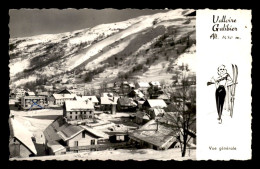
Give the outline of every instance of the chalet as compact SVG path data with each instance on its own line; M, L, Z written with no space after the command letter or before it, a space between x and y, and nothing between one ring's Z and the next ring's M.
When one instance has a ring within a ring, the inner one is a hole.
M94 148L96 148L99 139L108 139L108 135L98 130L96 130L90 127L81 125L71 125L66 122L63 117L59 117L44 130L44 134L46 139L47 145L46 144L48 151L49 149L49 154L53 155L64 154L69 151L77 152Z
M25 90L21 88L22 89L19 88L15 90L15 94L17 99L21 98L21 97L25 96L25 92L27 92Z
M90 101L82 101L68 100L70 101L65 101L63 112L63 116L69 121L77 120L92 119L94 118L94 106L92 102Z
M118 111L135 111L137 107L137 102L136 104L132 98L124 97L123 98L119 98L117 101L117 106L116 106Z
M183 116L177 112L165 112L162 116L158 118L158 120L159 122L167 124L173 126L173 127L182 126L183 118ZM187 134L192 138L189 138L188 146L191 148L196 146L196 132L194 132L196 129L196 123L190 123L189 129L185 131L187 131ZM183 140L183 136L181 135L180 134L180 138L181 142ZM183 130L182 131L183 133Z
M53 94L52 97L54 97L55 100L54 103L56 105L62 106L63 105L65 101L69 100L73 100L76 96L76 94Z
M39 92L38 91L37 96L43 96L47 97L51 94L48 92Z
M123 81L120 86L121 93L124 95L126 95L132 90L134 90L135 86L134 84L130 83L126 82L128 81Z
M135 90L131 90L131 91L132 92L128 93L128 97L135 98L133 99L138 100L140 98L144 98L144 95L140 90L136 89Z
M167 104L163 101L165 100L159 99L148 99L143 103L142 108L146 110L147 110L151 108L163 108L167 107Z
M115 114L116 110L116 108L118 97L103 97L99 98L101 99L101 110L106 111L111 111L112 114Z
M107 133L109 134L109 141L112 143L124 142L128 142L129 140L128 132L116 131L114 132Z
M158 95L157 99L161 99L164 100L167 105L171 103L170 97L166 94L163 94L159 96Z
M32 140L33 136L31 132L30 132L20 123L12 117L9 120L10 131L9 148L10 154L10 158L17 157L26 157L38 155L34 144Z
M136 114L136 123L139 124L143 125L143 124L147 123L150 119L149 115L145 112L143 111L137 111Z
M135 86L137 87L135 88L140 90L145 94L147 94L147 90L150 86L148 82L138 82Z
M165 150L175 145L178 141L177 139L178 135L177 130L171 126L167 124L159 122L154 120L151 120L148 122L140 128L136 130L129 134L130 139L130 143L134 144L137 146L135 147L144 148L151 148L157 150Z
M44 96L25 96L21 98L21 107L24 109L40 109L45 107L47 103Z
M147 114L149 115L150 119L156 119L161 116L163 116L164 112L165 113L164 109L158 108L150 108L149 110L148 108Z
M155 99L158 98L159 95L163 94L162 88L159 82L157 81L151 81L153 82L149 82L149 83L150 86L147 90L151 99Z

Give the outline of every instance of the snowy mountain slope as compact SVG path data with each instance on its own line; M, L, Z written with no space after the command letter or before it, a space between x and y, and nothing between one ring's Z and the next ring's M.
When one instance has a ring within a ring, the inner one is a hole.
M171 11L152 15L142 16L121 22L98 25L92 28L88 28L71 32L56 34L41 35L29 37L9 39L9 44L10 48L9 52L10 58L10 85L13 87L25 84L28 82L33 82L38 78L46 77L51 81L62 78L64 74L68 74L68 78L74 78L79 83L84 83L86 78L89 76L89 72L98 69L102 69L102 71L92 72L93 78L91 82L100 84L104 81L112 81L118 78L119 73L126 72L139 64L145 64L150 65L165 62L164 67L166 70L168 65L186 50L187 36L191 44L195 44L195 17L189 16L183 16L195 10L185 10L179 9ZM132 73L132 77L138 77L138 74L145 74L145 72L139 70ZM146 61L154 57L159 57L156 62L146 63ZM78 77L71 77L76 75ZM156 77L158 74L154 74Z

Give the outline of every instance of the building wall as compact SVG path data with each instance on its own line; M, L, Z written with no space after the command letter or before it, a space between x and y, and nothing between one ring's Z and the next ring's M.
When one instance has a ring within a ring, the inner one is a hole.
M10 157L30 157L28 156L32 154L32 153L29 149L22 144L21 143L21 142L16 139L15 140L14 142L14 138L10 141L9 145L10 155Z
M73 100L73 98L65 98L63 99L57 99L55 100L55 104L58 105L62 106L66 100Z
M23 107L24 108L29 108L34 104L33 101L36 100L38 101L36 103L42 107L44 108L44 107L46 103L45 99L38 98L40 99L36 98L34 99L22 98L21 100L21 104ZM31 108L37 108L35 107L40 108L36 105L35 105Z
M94 138L85 131L83 131L85 134L85 138L82 137L82 133L79 134L73 138L67 141L66 140L67 146L72 147L76 147L75 143L76 141L78 142L78 146L86 146L91 145L91 140L95 140L95 145L97 144L97 140L98 139Z
M22 143L20 146L20 156L23 157L29 157L29 155L33 154L27 149L29 148L26 148Z
M84 119L90 119L94 118L94 110L86 110L84 111L66 111L66 115L67 119L73 120Z

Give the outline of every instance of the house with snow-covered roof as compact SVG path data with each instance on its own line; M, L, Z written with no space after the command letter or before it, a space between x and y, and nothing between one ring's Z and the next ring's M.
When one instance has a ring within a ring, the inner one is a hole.
M101 110L104 111L111 111L112 114L115 114L116 110L117 101L119 97L113 97L115 96L110 97L104 96L106 97L102 97L100 98L101 102Z
M63 93L65 94L54 94L50 97L53 97L55 101L54 100L54 105L62 106L63 105L65 101L69 100L73 100L76 96L76 94L67 94Z
M45 108L45 106L47 103L47 101L44 96L25 96L21 98L21 104L22 108L27 110L28 109L40 109Z
M117 100L117 110L120 111L135 111L138 105L137 104L132 98L124 97L120 98Z
M66 121L63 117L59 117L53 122L44 130L44 134L46 139L47 144L47 149L49 150L49 154L52 155L66 154L68 152L78 152L91 149L98 145L98 140L101 139L108 139L109 137L108 135L103 132L84 125L72 125L67 122Z
M179 135L178 133L178 129L175 128L167 124L154 120L151 120L145 124L140 128L136 130L131 133L129 133L130 141L131 144L135 144L137 148L151 148L157 150L166 150L171 147L175 147L174 146L178 141L177 139Z
M37 155L37 151L34 144L32 140L33 136L34 135L19 122L14 118L16 117L12 117L9 119L10 135L9 144L10 158L15 157L27 157Z
M147 110L151 108L163 108L167 107L167 104L163 101L165 100L159 99L148 99L143 103L142 108L146 110Z
M65 101L63 111L63 116L66 117L67 120L78 120L89 119L93 119L94 117L94 104L89 100L85 101L67 100L69 101Z
M96 105L100 102L99 101L96 96L77 96L73 99L79 101L89 101L87 100L91 101L94 105Z

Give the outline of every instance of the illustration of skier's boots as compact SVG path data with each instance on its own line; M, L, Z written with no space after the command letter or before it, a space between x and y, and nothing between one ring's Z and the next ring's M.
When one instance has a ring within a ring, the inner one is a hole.
M219 120L219 124L222 124L222 120L220 116L218 119Z

